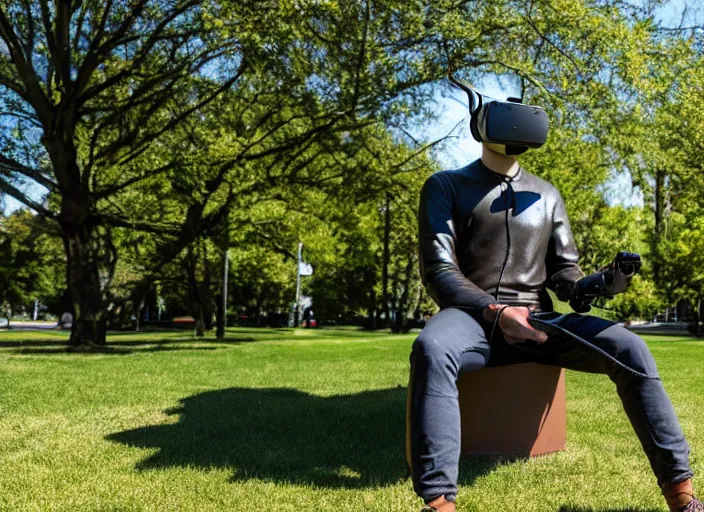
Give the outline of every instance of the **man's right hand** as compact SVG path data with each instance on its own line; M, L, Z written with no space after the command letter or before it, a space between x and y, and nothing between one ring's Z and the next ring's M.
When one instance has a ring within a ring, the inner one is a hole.
M541 344L547 341L548 337L545 332L534 329L528 322L530 311L528 307L514 306L505 307L504 305L492 304L484 310L483 315L486 321L494 322L499 312L504 308L500 316L498 326L503 333L506 341L511 345L529 340L535 341L536 343Z

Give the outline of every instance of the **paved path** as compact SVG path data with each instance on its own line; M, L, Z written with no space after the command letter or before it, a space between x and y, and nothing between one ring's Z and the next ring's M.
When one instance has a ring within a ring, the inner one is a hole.
M44 322L24 321L11 321L10 326L11 330L51 330L56 329L57 323ZM6 323L6 319L0 320L0 327L6 327L7 321Z

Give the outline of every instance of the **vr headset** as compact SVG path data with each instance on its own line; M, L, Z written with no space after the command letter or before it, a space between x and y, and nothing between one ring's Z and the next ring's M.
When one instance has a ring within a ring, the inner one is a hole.
M519 98L509 98L505 101L486 98L475 90L454 78L451 73L447 75L452 83L466 92L469 98L470 122L470 130L474 139L488 144L490 149L506 155L518 155L532 148L539 148L546 142L549 127L547 114L541 107L522 103Z

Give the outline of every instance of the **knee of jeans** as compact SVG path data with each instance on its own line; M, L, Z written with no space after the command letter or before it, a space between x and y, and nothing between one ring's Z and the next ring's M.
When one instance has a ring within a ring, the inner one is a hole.
M415 359L415 364L423 367L428 371L442 371L448 369L457 374L457 364L450 349L439 339L435 336L422 333L414 340L411 357Z
M656 363L647 345L644 340L634 333L621 326L612 341L616 346L617 359L625 365L640 373L653 376L658 376Z

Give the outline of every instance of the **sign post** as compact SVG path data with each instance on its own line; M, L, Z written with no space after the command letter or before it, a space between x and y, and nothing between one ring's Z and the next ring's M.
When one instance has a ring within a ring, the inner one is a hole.
M294 326L298 328L300 321L300 293L301 271L302 252L303 244L302 242L299 242L298 248L297 265L297 274L296 297L295 303Z

